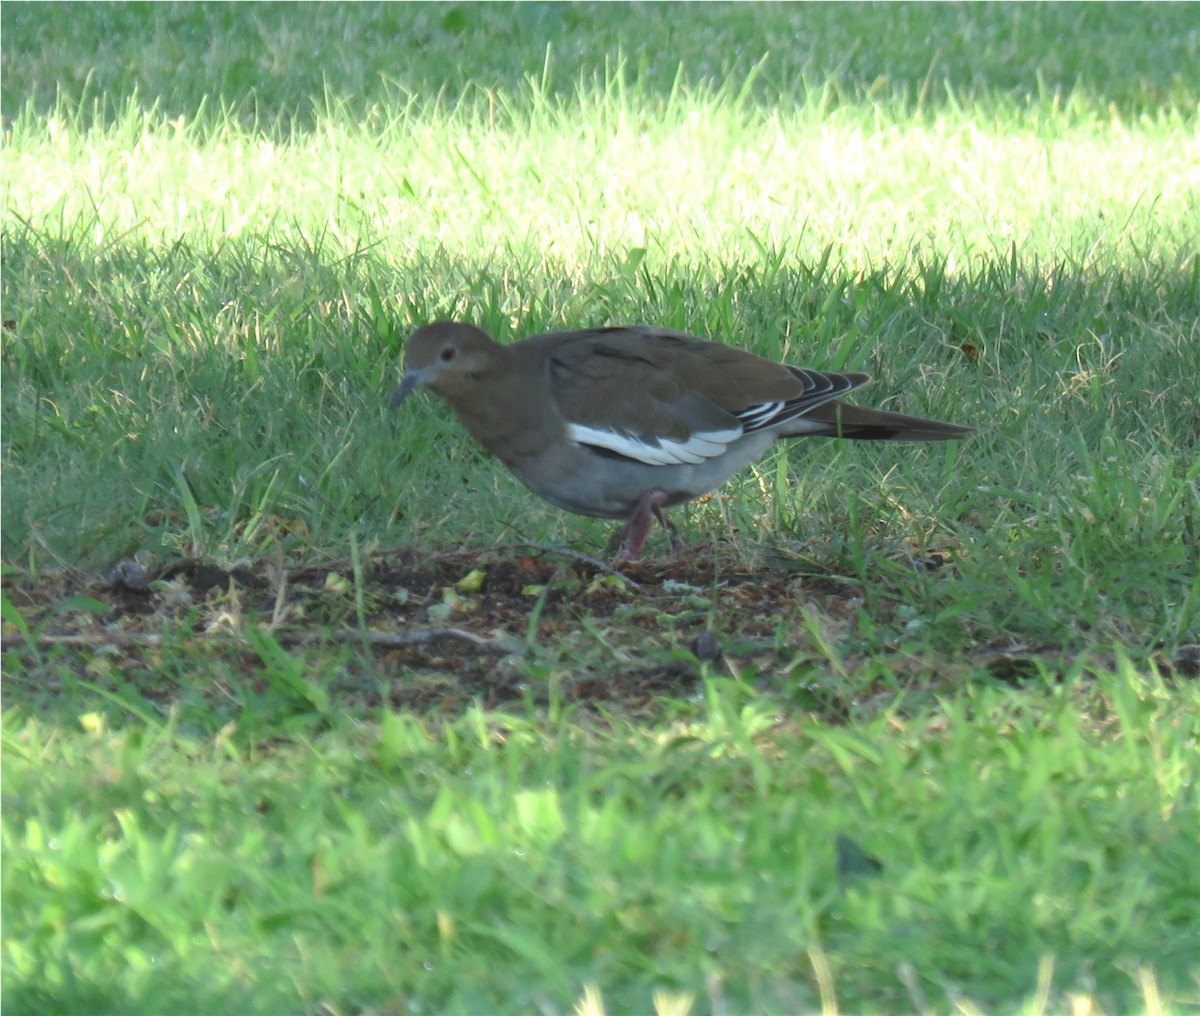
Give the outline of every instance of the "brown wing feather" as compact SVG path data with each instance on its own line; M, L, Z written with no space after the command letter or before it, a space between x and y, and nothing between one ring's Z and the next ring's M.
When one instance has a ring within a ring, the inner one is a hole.
M639 436L658 435L678 440L698 431L733 427L732 414L759 403L788 401L804 396L807 383L784 366L733 347L666 330L639 327L590 331L538 337L553 341L551 355L552 389L563 412L572 421L595 427L628 430L628 420L641 421Z

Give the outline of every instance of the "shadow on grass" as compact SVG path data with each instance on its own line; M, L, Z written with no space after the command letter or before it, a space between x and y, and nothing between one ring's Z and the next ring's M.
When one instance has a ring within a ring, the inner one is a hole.
M384 409L410 327L441 316L469 317L501 337L572 326L648 321L720 338L793 363L872 370L878 377L863 402L973 425L977 431L951 458L917 448L808 442L731 483L686 542L725 540L746 560L777 551L800 558L811 575L840 578L861 617L850 626L870 652L915 640L940 652L1125 644L1149 653L1193 641L1197 533L1194 458L1200 415L1194 396L1198 294L1196 259L1097 269L993 260L956 274L937 261L854 274L835 264L763 258L769 265L673 266L657 275L614 254L586 288L567 284L550 265L477 265L446 251L412 264L386 263L371 252L337 259L314 247L308 260L256 239L229 242L218 255L188 248L71 245L27 231L5 242L4 306L14 316L3 364L4 559L32 577L87 563L94 578L123 556L164 564L197 555L225 568L238 561L346 559L348 544L488 547L520 537L556 543L573 520L536 502L483 457L436 404L398 419ZM508 629L517 636L536 608L539 577L512 581ZM927 581L909 563L948 548L960 573ZM761 606L772 626L810 591ZM676 580L703 587L695 551ZM464 576L446 574L419 596L441 595ZM58 596L92 595L85 580Z
M98 250L89 239L66 240L23 229L5 237L3 295L7 321L3 367L4 557L20 560L46 546L70 565L87 559L98 569L161 539L164 526L186 526L177 543L237 554L253 549L246 530L270 516L317 546L340 545L357 526L394 542L393 523L443 508L450 498L483 510L479 530L504 540L492 501L450 488L490 469L436 405L395 418L383 410L398 373L405 337L419 324L448 317L473 321L505 342L544 330L648 322L736 344L768 357L811 366L870 371L877 378L859 402L975 426L962 472L1038 502L1067 488L1063 472L1097 469L1110 445L1129 444L1140 468L1161 459L1169 475L1196 445L1200 419L1193 386L1199 367L1194 330L1200 311L1200 260L1183 257L1101 268L991 258L952 273L940 259L858 272L827 260L809 264L769 250L760 265L669 265L655 272L622 251L604 257L583 287L548 262L494 266L445 250L397 264L368 251L340 258L314 245L304 253L255 237L225 242L218 251L117 243ZM824 443L802 442L805 455L829 466ZM927 450L903 448L887 461L923 459ZM404 477L405 511L388 503ZM1195 526L1191 504L1180 504L1180 524ZM850 458L872 452L837 442Z
M1131 117L1169 107L1190 111L1200 95L1200 72L1195 57L1195 4L1040 4L1036 5L814 4L709 5L524 3L512 4L52 4L6 4L3 13L3 115L11 120L29 101L42 116L53 112L60 96L108 118L135 102L169 117L195 118L198 110L234 109L242 121L268 131L306 129L328 109L357 121L414 100L420 105L468 103L494 111L497 94L509 105L548 95L571 100L581 83L661 101L681 91L724 91L763 106L891 101L911 111L1001 98L1018 105L1069 100L1106 116L1111 108Z

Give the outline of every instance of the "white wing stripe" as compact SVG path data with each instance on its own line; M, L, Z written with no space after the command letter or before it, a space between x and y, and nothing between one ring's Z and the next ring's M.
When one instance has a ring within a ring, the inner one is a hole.
M577 444L603 448L649 465L663 466L685 464L696 464L723 454L728 445L743 435L742 427L694 433L684 442L661 438L653 444L628 434L571 423L568 427L568 438Z
M750 429L759 428L769 421L784 408L785 403L781 401L757 404L747 407L736 414L737 418L742 421L745 428Z

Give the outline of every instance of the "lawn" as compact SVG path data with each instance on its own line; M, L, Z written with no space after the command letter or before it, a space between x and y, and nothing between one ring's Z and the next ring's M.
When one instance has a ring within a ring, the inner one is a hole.
M3 228L3 1000L14 1013L1182 1012L1200 1010L1200 92L1199 5L7 4L0 10ZM857 402L973 426L969 439L938 446L787 442L704 501L673 511L682 550L653 531L642 561L617 568L601 558L609 526L543 504L472 444L443 404L426 395L387 411L412 329L440 316L471 320L505 342L546 330L648 321L804 365L872 373Z

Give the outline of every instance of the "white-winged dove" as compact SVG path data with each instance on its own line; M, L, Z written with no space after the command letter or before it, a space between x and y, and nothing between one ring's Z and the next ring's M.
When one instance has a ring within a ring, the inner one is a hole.
M666 526L662 509L705 494L760 457L779 437L832 436L866 440L934 441L961 438L970 428L844 404L836 398L869 382L869 374L828 372L780 364L733 347L654 327L615 327L538 335L505 347L471 324L438 322L418 328L406 347L406 372L390 403L394 409L417 387L428 387L447 401L470 433L534 492L558 507L581 515L627 519L613 541L626 561L636 559L655 515Z

